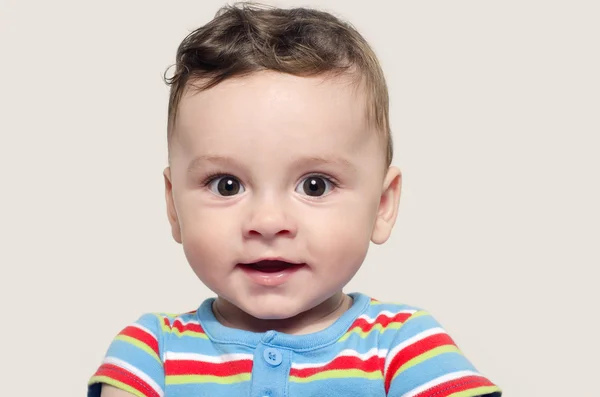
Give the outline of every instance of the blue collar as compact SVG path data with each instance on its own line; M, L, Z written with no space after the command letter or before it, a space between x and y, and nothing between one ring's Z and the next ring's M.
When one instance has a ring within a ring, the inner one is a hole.
M304 351L316 349L335 342L344 335L353 323L368 307L370 303L370 297L360 293L349 293L353 300L352 306L337 319L332 325L325 329L314 333L302 335L294 335L273 331L261 333L252 332L233 328L222 325L216 318L212 310L212 305L216 298L207 298L197 310L197 316L201 326L210 340L216 343L231 343L244 345L254 348L260 343L276 347L285 348L296 351Z

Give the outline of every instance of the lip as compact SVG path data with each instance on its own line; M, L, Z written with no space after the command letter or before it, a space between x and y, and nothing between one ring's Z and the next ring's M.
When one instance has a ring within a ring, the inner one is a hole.
M290 261L280 257L270 257L266 258L262 258L255 261L238 264L238 267L256 284L267 287L274 287L279 286L285 283L300 269L306 265L305 263L301 263ZM291 265L282 269L273 271L261 271L251 265L258 263L259 262L284 262Z

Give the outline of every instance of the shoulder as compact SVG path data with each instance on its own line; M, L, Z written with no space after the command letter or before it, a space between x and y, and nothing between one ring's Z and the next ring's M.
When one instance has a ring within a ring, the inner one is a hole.
M384 301L381 301L375 298L369 297L369 303L361 315L357 317L357 323L362 324L387 335L387 337L393 337L397 343L399 338L409 338L422 331L437 332L442 332L443 330L440 324L432 314L424 308L405 303Z
M380 348L386 350L385 372L396 371L395 375L398 375L399 370L404 370L418 361L424 361L444 352L458 352L458 348L450 336L433 315L424 308L404 303L380 301L371 297L370 304L362 315L358 317L357 322L361 321L364 329L369 329L377 334Z
M172 313L156 312L143 314L138 320L128 327L138 328L146 332L150 338L154 340L157 345L159 354L163 358L164 345L171 340L181 340L185 341L191 338L197 338L208 339L202 326L198 314L198 310L181 313Z
M396 331L403 327L409 320L425 315L425 311L417 307L406 304L391 302L384 302L368 296L366 296L368 303L362 312L355 320L350 330L352 332L361 332L366 336L366 334L377 334L378 339L381 343L381 337L385 340L392 338Z
M407 324L425 316L425 311L418 307L402 303L381 301L363 294L359 300L366 302L359 313L345 333L338 341L351 345L360 345L364 347L377 347L379 357L385 356L393 347L399 343L399 338L410 338L409 334L403 329Z
M453 393L464 392L464 396L490 395L499 396L500 389L484 376L478 372L474 366L462 352L454 340L432 314L423 308L407 304L384 302L372 298L369 306L359 318L363 322L363 327L377 333L380 348L386 351L383 368L385 388L389 395L419 394L445 396Z
M130 338L135 339L139 342L155 345L157 354L166 334L176 333L180 334L192 331L197 331L199 324L195 311L179 314L156 312L145 313L141 315L134 321L124 327L117 336L117 339Z
M142 314L135 320L126 325L116 334L106 350L103 360L88 382L88 396L95 397L100 396L101 385L106 384L116 388L137 395L161 395L164 391L164 365L166 354L165 344L171 334L183 335L199 333L199 325L194 312L179 314L174 314L155 312Z
M193 328L193 312L181 314L174 314L158 312L148 312L140 315L134 320L124 326L116 333L105 354L104 363L119 366L125 366L134 362L144 366L146 362L150 362L154 365L162 365L165 339L168 334L185 332L186 328Z
M397 319L399 320L408 318L415 314L415 313L423 311L421 308L404 303L396 302L382 301L372 297L369 297L369 303L363 315L369 316L386 317L392 319Z

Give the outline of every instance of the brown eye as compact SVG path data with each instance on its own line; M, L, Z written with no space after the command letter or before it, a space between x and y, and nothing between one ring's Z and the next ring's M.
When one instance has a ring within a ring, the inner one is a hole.
M209 187L212 192L218 195L225 196L231 196L242 193L244 189L242 185L238 179L232 176L227 175L216 178L210 182Z
M298 187L296 191L302 194L313 197L319 197L328 194L333 188L333 183L328 179L324 177L318 176L311 176L304 179Z

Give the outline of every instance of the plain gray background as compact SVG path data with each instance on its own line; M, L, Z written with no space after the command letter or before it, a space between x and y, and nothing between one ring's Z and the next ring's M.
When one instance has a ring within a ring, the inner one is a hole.
M597 395L598 319L599 212L600 8L596 1L305 1L266 2L274 5L313 5L351 21L372 44L386 72L391 95L391 120L396 146L395 163L404 171L404 186L397 226L391 240L383 247L373 247L364 266L346 290L359 290L381 299L412 304L433 312L480 371L502 386L507 397ZM211 293L193 276L180 247L171 240L164 207L162 171L166 163L166 111L168 92L161 75L174 61L176 47L188 32L211 19L223 1L1 1L0 6L0 163L2 170L0 217L0 284L2 324L2 394L25 396L84 396L87 380L99 364L112 338L120 329L146 311L180 312L194 309Z

